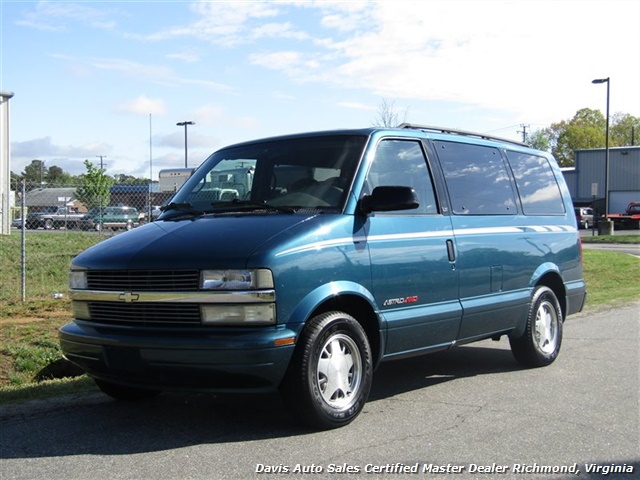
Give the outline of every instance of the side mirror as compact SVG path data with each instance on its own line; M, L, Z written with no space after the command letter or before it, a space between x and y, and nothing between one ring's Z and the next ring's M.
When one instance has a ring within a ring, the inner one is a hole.
M419 207L419 202L415 191L412 187L398 186L380 186L375 188L371 194L363 196L359 202L359 209L363 214L367 214L378 211L380 212L415 209Z

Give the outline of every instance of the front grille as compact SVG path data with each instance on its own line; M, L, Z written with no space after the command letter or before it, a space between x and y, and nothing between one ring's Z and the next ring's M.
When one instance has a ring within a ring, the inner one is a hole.
M131 304L108 302L90 302L89 306L92 322L114 325L143 326L170 327L180 327L201 326L199 305L189 304L147 303L137 303Z
M146 291L167 292L195 291L199 290L199 270L89 270L87 274L88 288L92 290L113 291L133 291L142 292Z

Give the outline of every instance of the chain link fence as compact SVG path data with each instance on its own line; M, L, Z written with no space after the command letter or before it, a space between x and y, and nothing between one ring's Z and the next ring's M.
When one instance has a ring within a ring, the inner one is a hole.
M68 269L73 257L91 245L154 220L160 213L160 206L168 202L176 190L159 191L157 183L111 185L106 192L89 205L79 199L78 191L83 185L46 184L21 182L13 187L11 213L11 235L0 237L0 263L2 270L0 277L0 313L3 317L13 304L46 299L62 299L66 296Z

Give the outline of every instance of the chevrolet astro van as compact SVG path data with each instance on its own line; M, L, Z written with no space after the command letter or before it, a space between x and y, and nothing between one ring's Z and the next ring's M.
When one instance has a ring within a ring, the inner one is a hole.
M85 369L103 392L119 400L142 399L164 391L257 392L279 389L294 416L318 429L344 426L356 418L367 400L376 366L385 361L434 352L485 339L507 336L515 359L527 368L552 364L560 351L564 319L581 310L587 295L582 273L581 246L571 199L558 166L551 156L519 143L462 131L405 124L397 128L371 128L298 134L236 144L213 153L186 182L155 221L97 244L76 257L71 264L70 287L74 320L60 329L61 346L66 358Z

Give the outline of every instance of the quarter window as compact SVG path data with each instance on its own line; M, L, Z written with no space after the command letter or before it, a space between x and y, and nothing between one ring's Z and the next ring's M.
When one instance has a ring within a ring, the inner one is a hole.
M516 202L507 168L498 149L490 147L460 143L437 141L435 143L446 181L450 197L453 213L461 215L505 215L516 214Z
M529 215L543 215L564 214L565 210L560 190L549 162L545 157L512 151L508 151L507 155L514 175L524 214Z

